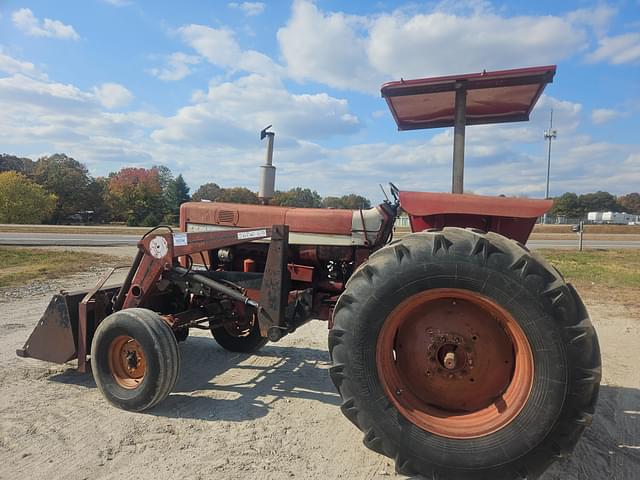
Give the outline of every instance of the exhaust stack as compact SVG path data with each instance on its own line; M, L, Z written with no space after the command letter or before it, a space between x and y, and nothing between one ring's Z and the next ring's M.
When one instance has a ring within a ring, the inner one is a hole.
M273 125L269 125L260 132L260 139L263 140L266 136L268 139L265 164L260 166L260 180L258 196L263 204L267 205L274 195L275 187L275 179L276 167L274 167L272 163L273 159L273 146L275 134L274 132L266 131Z

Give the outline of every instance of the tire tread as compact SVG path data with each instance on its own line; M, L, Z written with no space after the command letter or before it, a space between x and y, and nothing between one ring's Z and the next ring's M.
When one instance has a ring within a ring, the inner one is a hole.
M565 411L574 412L559 419L554 431L555 438L566 440L558 443L549 437L552 458L565 456L572 451L584 428L590 424L598 394L600 378L600 353L596 335L583 304L573 287L565 282L561 274L541 257L519 243L492 232L454 227L440 229L411 234L405 237L399 242L381 249L369 258L368 262L360 266L348 281L346 290L337 302L334 312L334 328L329 335L329 349L334 366L330 376L343 400L341 408L344 415L364 433L364 444L371 449L395 459L396 470L403 475L414 475L417 471L426 478L454 479L432 465L425 466L420 461L417 470L411 460L402 456L397 445L381 436L373 419L363 420L357 398L352 393L355 389L349 374L349 346L358 340L347 337L352 315L374 290L391 263L395 268L405 261L424 262L416 249L425 249L432 257L444 255L464 255L477 258L485 266L494 255L499 255L501 264L520 278L523 284L540 285L538 292L539 298L548 302L548 308L566 336L565 343L585 346L590 353L586 356L583 349L566 348L570 359L569 364L575 365L573 375L580 374L567 393ZM530 471L524 460L504 469L501 476L490 476L493 480L519 478L537 478L538 473ZM490 478L478 472L473 478ZM575 389L579 389L579 395L574 395Z

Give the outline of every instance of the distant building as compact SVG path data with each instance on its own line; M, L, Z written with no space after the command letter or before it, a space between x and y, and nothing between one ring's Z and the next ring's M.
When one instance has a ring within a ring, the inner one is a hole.
M638 224L640 221L640 216L630 214L622 212L588 212L587 219L589 223L602 224L619 224L623 225L630 224Z
M410 223L408 215L405 215L407 214L403 212L396 218L394 226L396 228L410 228Z

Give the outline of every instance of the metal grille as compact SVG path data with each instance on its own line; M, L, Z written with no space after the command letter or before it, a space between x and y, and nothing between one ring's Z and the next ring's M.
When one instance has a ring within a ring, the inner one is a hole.
M219 210L218 213L218 223L224 223L233 224L237 223L237 213L236 211L226 210Z

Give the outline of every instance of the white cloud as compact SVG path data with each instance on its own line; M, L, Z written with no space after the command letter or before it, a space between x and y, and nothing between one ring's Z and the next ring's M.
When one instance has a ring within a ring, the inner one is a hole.
M0 71L10 74L20 73L29 75L33 75L37 73L37 71L33 63L25 61L18 60L4 53L2 47L0 47Z
M265 11L266 5L261 2L231 2L227 4L231 8L239 9L243 11L245 15L250 16L255 16L259 15Z
M222 67L231 65L240 56L240 48L234 37L233 32L229 29L225 28L215 29L207 26L195 24L191 24L179 28L178 32L182 39L210 62L214 64Z
M41 21L33 13L29 8L23 8L13 12L12 17L13 23L18 29L31 36L64 39L78 40L80 37L73 27L65 24L60 21L47 18Z
M21 110L22 106L41 111L45 111L58 109L66 111L74 111L79 108L84 108L91 100L92 96L72 85L43 81L28 77L21 74L17 74L9 77L0 78L0 102L5 112Z
M283 69L269 57L254 50L243 50L236 40L233 31L227 28L213 28L203 25L191 24L178 28L178 33L184 41L209 62L219 67L265 75L273 75L280 76Z
M471 2L462 9L441 4L430 13L409 14L402 10L371 16L358 16L322 11L312 2L305 0L295 0L289 22L278 31L278 41L290 76L300 81L313 80L335 87L375 93L383 81L390 79L422 77L459 72L477 71L553 63L569 57L587 46L584 14L576 14L574 18L555 16L503 16L492 11L485 2ZM606 18L588 25L604 25ZM604 9L599 15L606 17L609 11Z
M144 164L150 165L156 156L161 158L148 136L150 129L160 127L162 119L157 115L145 112L112 113L103 111L103 106L94 92L83 91L75 86L17 75L0 78L0 103L3 107L0 111L0 142L7 151L21 151L34 157L46 153L63 151L86 163L94 174L105 174L124 165Z
M567 15L567 19L573 24L581 24L590 27L597 36L603 36L609 29L612 19L619 11L615 8L605 4L590 8L584 8L572 11Z
M191 74L192 72L191 66L198 64L201 60L199 56L192 55L188 55L182 52L175 52L167 57L166 62L166 66L162 68L154 68L149 70L149 73L164 81L175 81L180 80Z
M637 170L640 165L640 152L636 152L638 153L634 153L630 154L624 162L624 165L629 166Z
M591 119L594 124L603 124L613 120L622 116L622 112L616 110L610 109L603 108L597 109L592 110L591 115Z
M161 142L173 142L194 143L204 145L245 145L257 136L258 132L267 125L273 124L277 132L279 138L319 138L335 135L352 133L360 129L359 120L350 112L346 100L334 98L325 93L315 94L292 94L286 90L280 81L271 77L252 74L240 78L234 81L211 85L208 92L196 96L194 104L181 108L176 115L168 119L163 127L153 132L152 139Z
M105 83L99 86L94 87L93 91L98 101L105 107L109 109L117 108L126 106L133 100L134 96L128 89L121 85L116 83Z
M575 28L564 18L549 16L530 16L504 17L494 14L479 13L467 16L461 16L437 12L409 17L401 14L384 15L375 20L370 30L370 40L368 46L368 54L371 64L380 71L388 73L395 78L425 77L451 73L509 68L552 63L568 57L584 46L586 39L583 32Z
M583 108L582 104L565 100L558 99L547 95L542 95L535 107L531 115L530 122L523 124L525 128L532 129L541 139L543 130L548 128L549 124L549 120L550 110L553 109L553 116L554 128L558 129L558 135L563 136L572 135L578 132L581 120L581 116Z
M283 57L286 61L288 74L295 79L301 81L309 80L326 84L332 87L371 91L378 87L385 76L370 65L367 56L367 39L358 34L357 28L361 19L341 13L325 13L319 10L315 4L305 1L294 1L291 17L285 27L279 29L277 35Z
M630 159L639 154L640 145L628 145L594 141L587 136L577 136L572 139L574 144L559 151L557 156L552 154L552 181L557 186L553 189L557 192L571 191L584 192L603 190L621 194L636 191L640 178L640 163L628 163Z
M312 185L323 185L323 192L357 191L376 199L376 184L392 181L405 190L449 192L451 187L451 145L436 146L430 140L416 144L409 142L397 144L366 144L325 151L325 158L318 162L318 175L314 175ZM620 194L635 191L640 178L639 145L624 145L596 142L587 137L572 136L570 140L554 143L551 168L551 191L553 195L568 191L583 193L602 189ZM546 168L546 156L540 147L540 153L526 153L515 143L484 143L480 141L470 141L467 146L467 156L465 164L465 190L488 195L526 195L539 198L544 196ZM301 175L298 179L294 176L289 180L294 186ZM491 126L496 132L501 126ZM490 156L482 158L485 153Z
M611 64L616 65L631 63L636 63L640 62L640 33L628 33L615 36L609 36L599 39L599 44L597 49L592 53L588 55L587 59L591 62L597 62L606 61Z

